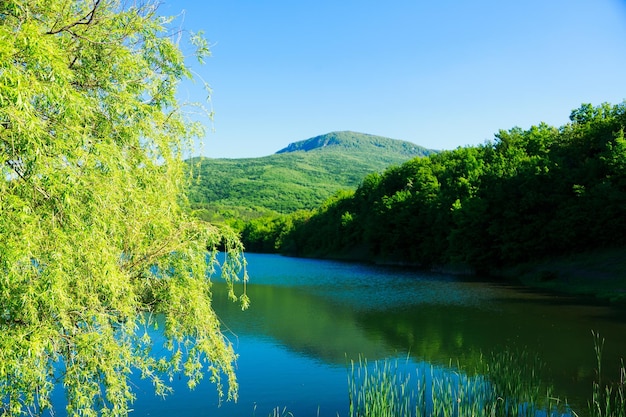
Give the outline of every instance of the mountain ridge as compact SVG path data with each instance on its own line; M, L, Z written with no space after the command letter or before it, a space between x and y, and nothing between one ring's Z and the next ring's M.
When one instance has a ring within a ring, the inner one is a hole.
M413 143L379 136L347 131L330 133L295 142L271 155L253 158L210 158L198 157L189 159L188 164L195 179L187 192L193 210L202 219L214 222L244 220L272 213L290 213L301 209L308 210L317 207L338 191L356 188L365 176L373 172L381 172L390 166L400 164L415 157L425 156L439 151L427 149Z
M427 149L411 142L375 135L351 131L334 131L307 139L291 143L286 147L279 150L275 154L303 151L307 152L332 146L340 146L348 149L358 146L365 146L372 145L378 147L392 147L403 153L410 155L414 152L418 153Z

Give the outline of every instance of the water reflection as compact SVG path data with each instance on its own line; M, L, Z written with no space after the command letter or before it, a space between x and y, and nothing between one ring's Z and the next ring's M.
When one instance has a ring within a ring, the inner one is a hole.
M268 416L277 408L288 410L296 416L348 416L348 379L350 361L365 357L371 362L388 358L403 358L416 377L430 373L439 381L476 381L476 386L485 386L486 382L475 370L494 351L508 351L525 361L538 357L546 364L541 380L553 382L556 396L567 399L584 412L590 394L595 362L591 330L597 331L607 339L604 352L606 377L617 377L619 358L626 357L626 320L623 311L573 298L537 293L510 286L478 281L465 281L449 276L346 263L286 258L270 255L248 254L251 280L247 290L253 304L243 313L238 304L227 301L225 284L214 283L214 307L223 323L223 328L239 355L237 366L240 399L238 403L224 403L219 407L215 387L205 380L193 391L188 391L185 378L172 380L174 394L164 400L156 397L149 382L136 377L133 381L133 390L137 395L132 416ZM61 389L54 393L59 405L55 415L63 416Z
M558 395L586 405L594 372L595 360L591 330L597 331L607 338L604 369L617 371L619 360L626 352L626 327L623 312L608 307L582 303L577 299L524 291L514 287L486 282L460 281L450 276L419 273L398 269L251 254L248 259L253 282L247 287L253 305L244 313L219 294L224 290L218 283L215 287L215 307L226 326L235 334L270 340L295 353L318 361L325 366L345 366L346 358L355 358L361 355L373 360L408 352L417 361L446 364L452 359L469 368L485 353L502 349L525 349L537 354L546 364L546 378L553 381Z

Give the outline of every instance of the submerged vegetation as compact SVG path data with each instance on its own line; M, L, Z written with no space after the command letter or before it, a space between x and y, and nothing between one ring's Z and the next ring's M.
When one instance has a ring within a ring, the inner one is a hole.
M592 399L589 405L590 410L589 415L593 417L626 417L626 369L622 358L621 366L619 370L618 378L612 383L604 384L604 377L602 369L602 355L605 341L598 333L594 333L594 345L597 362L597 380L593 382Z
M450 361L447 365L425 362L415 362L408 356L382 359L371 362L360 356L358 360L350 360L347 367L348 417L355 417L583 417L626 417L626 370L623 361L616 374L606 373L602 367L604 340L598 333L592 332L596 361L596 376L589 391L589 402L570 404L567 399L561 398L549 381L545 379L547 365L536 355L532 355L526 350L504 348L479 356L478 360L466 368ZM286 407L275 407L269 417L299 417Z

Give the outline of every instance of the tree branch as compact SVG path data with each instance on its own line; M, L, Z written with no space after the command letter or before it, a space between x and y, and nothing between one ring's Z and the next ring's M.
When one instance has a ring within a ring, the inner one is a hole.
M70 24L64 26L56 30L52 29L46 32L46 34L57 34L64 31L68 31L72 28L79 25L90 25L94 19L96 10L101 2L101 0L96 0L91 10L82 18ZM72 32L74 36L75 34Z
M21 180L27 183L28 179L24 174L20 168L21 164L20 162L14 160L6 161L7 165L16 173ZM41 194L48 201L51 197L46 191L37 185L33 184L33 188Z

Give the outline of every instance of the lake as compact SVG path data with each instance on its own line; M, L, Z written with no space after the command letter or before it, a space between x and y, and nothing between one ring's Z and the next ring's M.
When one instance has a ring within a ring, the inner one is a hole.
M247 254L250 278L248 290L252 305L245 311L225 298L223 284L215 283L214 306L223 323L223 329L240 356L237 363L239 402L218 404L215 388L207 379L193 391L188 391L183 381L173 381L175 392L164 400L154 396L149 387L137 382L133 416L269 416L276 410L291 412L295 417L316 416L348 416L348 370L350 361L364 357L371 362L387 358L400 358L411 367L432 366L440 373L458 373L460 369L469 368L484 354L495 351L527 352L529 357L538 356L544 364L542 378L554 385L554 395L567 400L585 414L596 366L592 329L606 339L603 368L607 376L617 377L619 359L626 356L626 316L623 310L578 298L541 293L507 284L397 268L319 260L289 258L276 255Z

